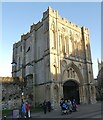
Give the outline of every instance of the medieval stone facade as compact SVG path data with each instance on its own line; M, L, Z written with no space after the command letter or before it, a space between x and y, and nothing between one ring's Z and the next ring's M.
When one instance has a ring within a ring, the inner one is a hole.
M55 106L59 104L59 100L63 97L66 99L71 99L71 101L74 97L77 101L77 102L82 104L95 103L96 101L95 91L95 87L93 77L92 63L90 45L90 39L89 32L88 28L84 27L81 27L59 16L57 10L52 10L52 8L48 7L47 11L44 12L42 20L37 23L38 24L33 24L30 28L30 32L21 36L21 40L13 45L13 62L17 63L16 64L15 66L12 66L12 75L13 77L17 77L22 80L26 83L26 87L24 87L24 92L25 96L31 94L33 95L33 105L41 103L45 100L43 99L51 100L53 106L54 105Z
M103 61L99 62L99 60L98 59L98 70L97 81L97 85L96 83L97 87L96 85L97 95L97 99L101 100L99 99L103 100Z

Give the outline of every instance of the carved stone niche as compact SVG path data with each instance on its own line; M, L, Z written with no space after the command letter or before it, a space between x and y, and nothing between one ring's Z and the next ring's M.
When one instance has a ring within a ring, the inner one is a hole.
M62 66L65 67L67 66L67 63L64 59L61 63Z
M63 26L61 31L62 31L63 34L65 32L65 28Z
M51 24L51 30L54 31L55 31L55 24L54 19Z
M77 33L75 35L75 39L78 39L79 37Z
M71 30L70 31L70 37L69 37L71 41L73 38L73 34Z

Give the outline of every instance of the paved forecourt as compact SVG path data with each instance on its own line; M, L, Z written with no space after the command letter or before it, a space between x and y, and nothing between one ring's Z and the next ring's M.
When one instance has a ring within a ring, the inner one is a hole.
M36 113L32 113L31 116L33 118L101 118L102 117L101 114L101 103L99 102L100 103L85 105L81 105L78 107L78 111L77 112L73 112L72 114L65 115L61 115L61 113L60 108L54 110L49 113L48 111L47 114L45 114L42 112Z

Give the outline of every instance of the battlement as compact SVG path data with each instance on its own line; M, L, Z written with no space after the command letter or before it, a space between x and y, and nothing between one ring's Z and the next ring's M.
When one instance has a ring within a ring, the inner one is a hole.
M47 12L46 10L43 14L43 18L45 18L49 15L50 15L57 19L62 23L68 26L71 26L72 27L80 30L81 28L81 27L77 25L72 22L71 22L65 18L64 18L59 15L57 10L54 10L49 6L47 10Z
M64 18L60 16L58 16L58 20L59 20L63 23L70 26L77 28L81 28L81 27L77 25L72 22L71 22L65 18Z
M87 34L89 33L89 29L84 26L82 26L83 31Z
M21 41L24 40L26 40L29 36L30 38L30 33L28 31L27 33L22 35L21 37Z
M37 23L38 24L33 24L30 29L30 32L34 31L32 30L36 30L43 24L43 20L45 20L49 15L57 19L58 19L58 21L65 25L74 29L82 30L80 29L83 28L83 31L86 33L88 33L89 29L88 31L88 28L87 28L83 26L84 27L80 26L79 26L74 23L70 21L65 18L64 18L59 15L58 16L58 11L56 10L54 10L49 6L47 10L44 12L43 11L43 16L42 20Z
M19 41L13 44L13 49L17 48L21 45L21 41Z
M30 26L30 31L31 33L34 29L35 31L35 24L33 23L34 24Z
M83 29L84 33L88 34L89 31L88 28L84 27L85 26L82 27L77 25L72 22L71 22L65 18L64 18L59 15L58 16L58 11L56 10L54 10L49 6L47 10L44 12L43 13L43 18L42 18L40 22L39 20L39 22L35 24L33 23L34 24L30 26L30 32L26 32L28 33L22 35L21 37L21 41L24 40L25 40L29 37L31 32L34 30L36 31L37 30L43 25L43 22L49 15L55 18L55 19L59 19L57 20L62 24L63 24L68 27L73 28L75 30L81 31L81 27Z
M39 28L44 24L42 23L44 22L40 21L38 23L31 25L30 30L31 33L33 30L37 30Z
M59 16L58 15L58 11L56 10L54 10L49 6L47 10L44 12L43 11L43 16L42 21L48 17L50 15L51 15L55 17Z

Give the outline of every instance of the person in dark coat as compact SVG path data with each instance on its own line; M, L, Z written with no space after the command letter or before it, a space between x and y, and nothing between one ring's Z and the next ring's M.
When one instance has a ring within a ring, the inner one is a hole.
M44 114L46 114L47 110L47 104L46 100L44 100L43 105Z
M75 113L77 111L77 107L76 100L74 98L72 102L73 110Z
M49 101L47 102L48 112L51 112L51 102Z

